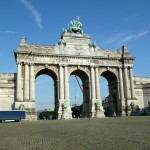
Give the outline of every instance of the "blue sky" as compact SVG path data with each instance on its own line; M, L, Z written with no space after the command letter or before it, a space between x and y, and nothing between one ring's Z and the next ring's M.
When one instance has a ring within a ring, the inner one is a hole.
M139 76L150 77L149 57L150 55L149 43L150 43L150 0L75 0L77 1L69 0L11 0L1 0L0 3L0 72L16 72L16 65L13 52L19 44L21 36L25 36L27 40L27 43L40 44L55 44L60 38L62 27L67 28L69 21L74 19L78 16L80 16L80 20L83 26L83 32L91 36L91 40L96 42L101 48L114 49L121 49L122 44L128 45L128 48L134 57L136 58L134 62L134 75ZM43 79L39 79L39 82L44 80Z

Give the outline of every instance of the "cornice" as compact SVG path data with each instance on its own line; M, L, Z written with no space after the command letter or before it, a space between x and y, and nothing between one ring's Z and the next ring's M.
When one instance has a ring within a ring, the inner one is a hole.
M43 54L41 53L37 54L39 53L29 52L16 52L17 55L20 54L32 56L41 57L49 57L56 58L54 57L63 58L70 58L81 59L85 58L83 59L97 59L101 60L99 59L104 60L119 60L123 59L120 57L116 58L118 57L110 57L96 56L92 56L78 55L69 55L55 54ZM130 58L130 60L132 59L134 58Z

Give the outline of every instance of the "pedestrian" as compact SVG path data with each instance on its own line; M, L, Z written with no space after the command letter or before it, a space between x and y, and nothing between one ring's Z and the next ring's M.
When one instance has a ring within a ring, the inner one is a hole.
M19 122L19 126L22 127L22 121L20 116Z
M116 112L114 112L113 117L116 118Z

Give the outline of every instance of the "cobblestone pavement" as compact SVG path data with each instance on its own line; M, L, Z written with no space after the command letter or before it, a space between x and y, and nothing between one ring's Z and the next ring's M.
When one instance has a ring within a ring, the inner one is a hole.
M18 122L0 123L0 150L150 150L150 117L120 117L116 118L92 119L61 120L37 121L23 121L22 127L20 127Z

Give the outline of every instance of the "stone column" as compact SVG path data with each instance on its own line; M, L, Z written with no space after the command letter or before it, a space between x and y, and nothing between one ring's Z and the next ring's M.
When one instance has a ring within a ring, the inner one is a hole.
M95 80L96 94L96 98L97 100L95 101L99 102L100 106L99 107L101 108L98 109L94 108L96 109L95 112L94 117L98 118L105 117L104 115L104 111L102 105L102 103L100 95L100 85L99 78L98 67L96 67L95 70ZM95 104L94 105L95 107Z
M123 80L122 75L122 68L119 67L119 87L120 91L119 89L120 94L121 106L121 112L122 110L121 115L124 116L125 116L125 108L126 104L125 106L124 92ZM124 109L124 110L123 111L123 109Z
M68 72L68 68L66 65L64 68L64 79L65 93L64 98L67 104L67 108L66 113L65 115L64 114L63 115L66 117L64 118L67 119L72 118L72 113L70 105L69 94L69 79ZM65 113L65 112L64 112L62 113Z
M93 66L91 66L91 100L89 105L90 105L89 113L91 113L88 115L91 115L89 116L93 118L95 115L95 102L96 98L95 85L95 70Z
M57 90L57 94L56 92L57 96L57 102L60 96L59 94L60 94L59 90L60 90L59 86L60 87L59 83L59 79L58 78L56 82Z
M64 98L64 69L61 64L59 67L59 89L60 87L59 92L60 92L59 97L60 95L59 99L63 100Z
M131 99L134 99L135 98L134 91L134 87L133 76L132 67L130 67L129 70L130 77L130 81L131 93Z
M25 68L24 79L24 100L29 100L29 66L26 62L25 64Z
M100 99L100 87L99 80L98 67L96 67L95 70L95 79L96 83L95 81L96 87L96 99Z
M124 101L124 92L123 81L122 74L122 70L119 66L119 79L120 93L120 97L121 101Z
M21 74L21 67L22 67L20 63L18 63L17 68L17 93L16 91L17 94L16 99L17 97L17 101L21 101L21 92L22 94L21 89L22 91L21 82L22 82L21 77L22 79Z
M91 66L91 98L94 99L95 99L95 75L93 66Z
M64 75L65 83L65 100L69 100L69 87L68 74L68 68L69 67L65 66L65 77Z
M126 99L129 99L129 91L128 80L127 67L124 67L124 75L125 87Z
M34 70L33 64L31 64L30 67L30 101L34 101L35 99L35 83Z

